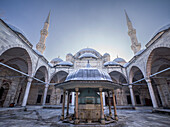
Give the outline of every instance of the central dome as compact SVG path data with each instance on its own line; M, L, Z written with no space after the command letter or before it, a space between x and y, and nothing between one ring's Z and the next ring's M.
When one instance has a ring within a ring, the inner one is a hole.
M81 56L82 54L87 53L91 53L98 57L99 58L101 58L101 54L94 49L90 48L85 48L83 49L82 49L75 54L76 59L77 58Z
M79 56L80 59L85 58L96 58L97 60L97 56L96 55L92 53L87 53L87 52Z

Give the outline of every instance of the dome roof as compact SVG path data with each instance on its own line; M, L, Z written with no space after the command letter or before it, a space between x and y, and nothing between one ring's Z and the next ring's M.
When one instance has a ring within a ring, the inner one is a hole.
M114 61L107 61L109 62L105 62L104 65L105 66L120 66L120 64Z
M108 53L106 53L102 56L110 56L110 54Z
M170 24L168 24L162 27L157 31L155 33L153 36L153 37L157 35L157 34L170 28Z
M122 58L116 58L112 61L119 63L122 62L127 62Z
M97 59L98 58L95 54L91 53L87 53L87 52L83 54L78 57L78 58L82 59L83 58L96 58Z
M24 37L25 35L21 30L14 26L10 24L7 25L14 31L23 35Z
M68 53L67 56L69 55L70 56L74 56L70 53Z
M82 49L78 52L98 52L94 49L90 48L85 48L83 49Z
M88 67L80 69L77 70L69 74L66 79L65 82L70 81L84 80L89 81L107 81L112 82L112 80L110 76L107 72L100 71L100 70L96 68L92 68L88 66Z
M77 58L81 55L85 53L90 53L94 54L98 57L101 57L101 54L94 49L90 48L85 48L83 49L82 49L75 54L75 58L76 56Z
M69 61L63 61L55 65L58 66L74 66L72 65L74 64Z
M55 58L50 61L52 62L60 62L64 61L60 58Z

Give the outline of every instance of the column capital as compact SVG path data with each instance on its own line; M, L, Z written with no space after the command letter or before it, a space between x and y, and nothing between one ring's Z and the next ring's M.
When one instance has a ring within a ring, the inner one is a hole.
M32 77L28 77L27 81L30 82L32 82L33 78Z
M99 91L102 92L103 88L99 88Z
M78 92L79 90L79 88L75 88L75 91Z
M128 87L131 89L132 89L132 85L130 83Z
M146 82L150 83L151 81L152 80L148 77L145 77Z
M45 86L45 88L48 88L49 87L49 83L46 83Z
M112 89L112 93L114 94L114 89Z

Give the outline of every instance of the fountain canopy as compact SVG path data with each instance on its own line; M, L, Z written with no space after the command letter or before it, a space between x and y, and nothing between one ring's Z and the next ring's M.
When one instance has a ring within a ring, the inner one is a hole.
M107 72L102 71L96 68L92 68L88 62L86 68L82 68L75 71L69 74L66 79L63 83L56 84L56 86L57 88L66 89L66 90L69 89L74 91L74 88L103 88L104 90L109 89L111 89L121 87L117 84L113 83L113 82L110 76Z

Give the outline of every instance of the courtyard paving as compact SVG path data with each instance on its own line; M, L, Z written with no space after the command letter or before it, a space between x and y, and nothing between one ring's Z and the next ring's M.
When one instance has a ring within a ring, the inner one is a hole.
M66 126L64 127L70 126L74 126L76 125L71 125L67 123L63 124L59 121L61 114L61 109L42 109L42 107L34 106L29 106L27 111L24 111L23 108L17 107L19 108L0 108L0 127L53 127ZM151 109L141 108L140 108L136 110L118 110L119 121L116 123L108 125L104 125L109 127L111 126L122 127L169 127L170 125L170 115L153 113ZM74 107L70 108L70 112L73 113L73 108ZM90 126L104 126L102 125L87 125ZM86 125L78 125L75 127L80 126L88 126ZM106 107L105 112L108 112L108 110Z

